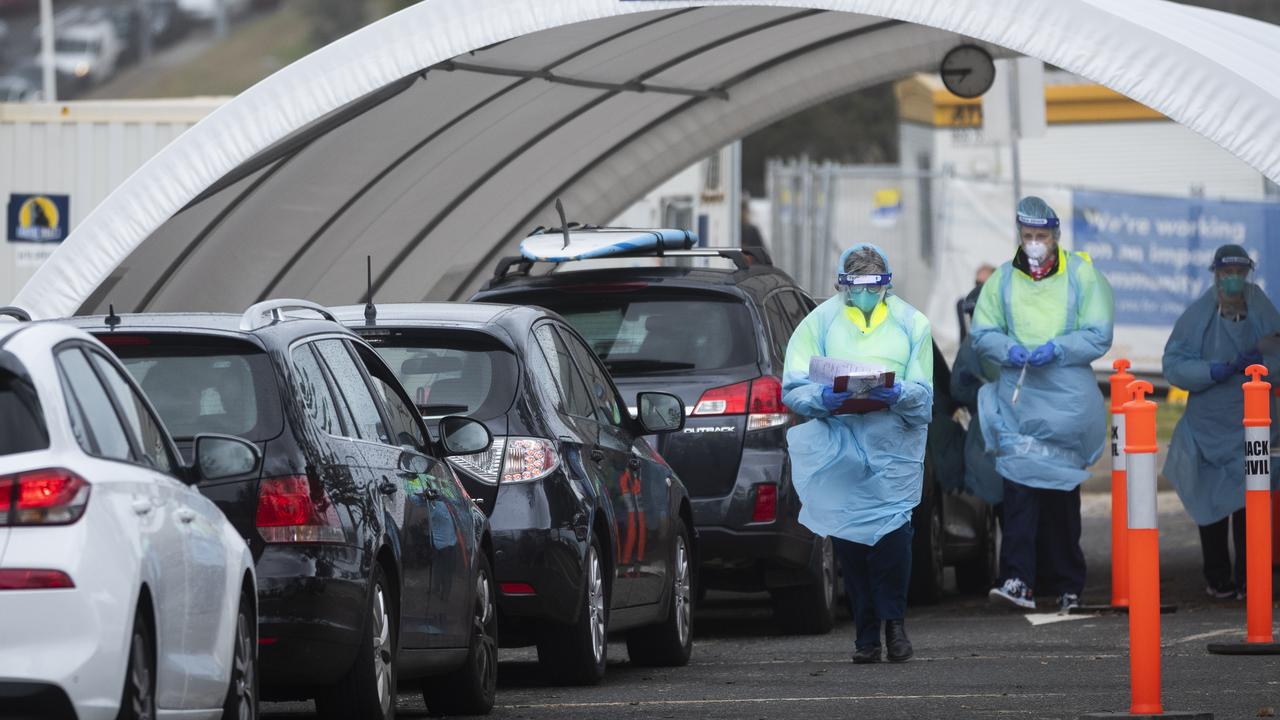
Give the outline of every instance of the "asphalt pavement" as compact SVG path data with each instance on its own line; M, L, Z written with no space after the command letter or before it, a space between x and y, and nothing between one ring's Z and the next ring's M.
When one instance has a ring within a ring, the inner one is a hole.
M609 672L600 687L558 688L545 682L532 649L502 650L495 718L686 718L690 719L979 718L999 717L1072 718L1088 712L1128 711L1128 622L1124 615L1058 616L1047 607L1030 616L994 608L984 598L951 594L939 605L910 608L907 625L917 656L907 664L854 665L849 662L854 630L846 615L830 636L783 637L772 624L766 596L712 594L697 617L695 654L687 668L634 668L627 662L625 642L611 643ZM1172 493L1160 494L1161 572L1164 602L1176 604L1177 612L1162 617L1164 710L1209 711L1219 718L1269 717L1280 708L1280 657L1209 656L1205 644L1243 637L1244 602L1212 602L1203 593L1197 531ZM1085 601L1101 603L1109 600L1109 501L1106 494L1092 493L1084 496L1084 543L1090 571ZM309 703L265 704L264 717L307 717L313 712ZM421 696L402 686L398 709L402 717L426 717Z

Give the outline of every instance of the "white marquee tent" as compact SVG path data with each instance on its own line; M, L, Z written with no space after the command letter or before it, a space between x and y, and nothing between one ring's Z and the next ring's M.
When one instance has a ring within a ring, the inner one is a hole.
M464 298L533 225L554 222L553 200L562 197L573 219L601 222L684 166L735 138L824 99L935 66L948 49L965 40L1033 56L1128 95L1209 138L1279 182L1280 171L1280 28L1235 16L1156 0L640 0L429 0L375 23L283 69L219 109L153 158L86 218L15 299L39 318L98 311L237 310L270 295L305 297L325 303L350 303L364 296L364 255L374 256L375 295L381 299Z

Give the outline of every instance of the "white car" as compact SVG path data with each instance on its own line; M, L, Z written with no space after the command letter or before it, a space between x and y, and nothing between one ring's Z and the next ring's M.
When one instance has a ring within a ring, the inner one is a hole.
M54 65L58 73L89 86L100 84L115 74L122 45L111 22L105 19L100 21L69 24L57 27L54 42Z
M178 7L192 19L204 22L210 22L216 19L220 4L224 5L224 9L228 20L237 18L247 12L250 7L250 0L178 0Z
M111 352L87 333L62 324L0 321L0 716L67 718L254 718L257 710L257 644L256 579L250 550L218 508L191 484L252 470L260 460L256 447L238 438L216 435L197 436L194 463L186 468L153 408Z

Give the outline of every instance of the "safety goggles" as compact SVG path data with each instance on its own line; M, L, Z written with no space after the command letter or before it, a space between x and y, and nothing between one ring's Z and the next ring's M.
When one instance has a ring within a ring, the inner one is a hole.
M1017 223L1024 226L1039 228L1058 228L1060 224L1059 218L1038 218L1026 216L1021 214L1017 214Z
M892 273L878 274L860 274L840 272L837 276L837 284L843 287L863 287L878 288L890 284L892 277Z

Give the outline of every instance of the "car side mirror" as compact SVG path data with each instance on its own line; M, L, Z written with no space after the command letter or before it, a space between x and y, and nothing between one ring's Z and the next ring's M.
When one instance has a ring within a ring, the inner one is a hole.
M685 422L684 406L680 398L672 394L659 392L644 392L637 395L638 421L646 434L658 434L674 432L683 429Z
M202 434L195 437L192 467L198 481L209 481L253 473L258 467L261 457L260 451L255 445L239 437L217 434Z
M486 426L482 423L473 419L459 416L446 416L440 420L439 425L440 440L447 456L468 455L479 453L488 449L492 444L492 435Z
M419 453L406 450L401 452L398 462L398 469L406 473L414 475L419 475L427 472L430 468L430 460Z

